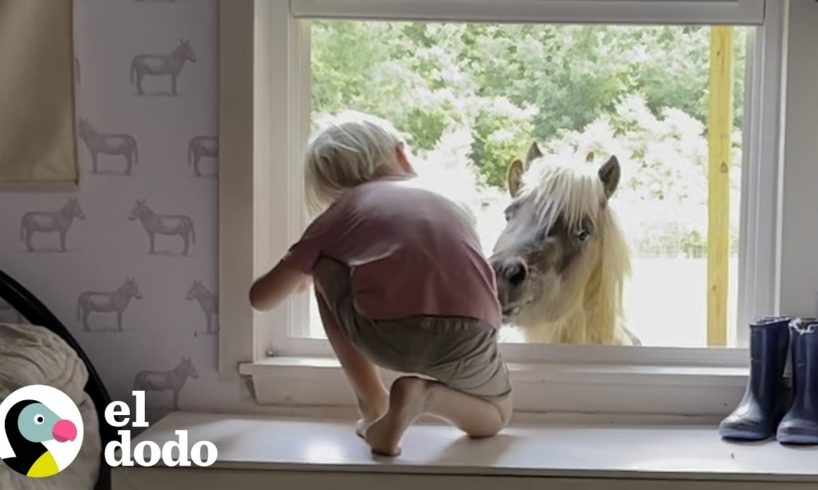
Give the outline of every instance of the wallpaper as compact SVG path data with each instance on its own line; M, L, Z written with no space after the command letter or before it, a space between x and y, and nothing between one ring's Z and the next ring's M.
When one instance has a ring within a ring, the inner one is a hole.
M248 396L237 379L223 379L216 373L218 318L217 262L218 52L218 0L77 0L75 19L75 54L79 157L81 182L77 193L0 193L0 266L33 291L66 324L89 355L115 399L129 400L130 389L148 390L148 404L154 414L173 408L185 410L225 410L247 401ZM0 320L19 321L18 314L0 302Z

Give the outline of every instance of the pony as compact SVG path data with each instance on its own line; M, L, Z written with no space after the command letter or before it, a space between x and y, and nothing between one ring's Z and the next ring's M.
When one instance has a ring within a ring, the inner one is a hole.
M41 232L46 233L55 232L59 233L59 252L66 252L66 240L67 234L73 223L74 219L79 219L84 220L85 216L76 198L69 198L66 204L59 210L55 212L49 212L31 211L24 214L21 219L20 230L20 239L25 242L26 248L28 252L34 252L35 249L32 243L32 235L36 232Z
M135 56L132 60L130 72L130 80L132 84L136 81L138 95L145 95L142 85L143 80L146 75L159 76L169 75L171 78L171 94L175 96L178 95L177 88L177 80L186 62L190 61L192 63L196 62L196 56L190 45L189 41L185 40L179 40L179 44L175 47L171 53L162 55L155 55L145 54Z
M79 118L79 135L85 144L92 157L92 174L98 174L98 158L99 154L114 155L120 155L124 157L127 165L125 171L125 175L131 175L133 165L138 164L138 149L136 140L133 136L125 134L108 134L97 131L86 119Z
M194 280L186 295L186 301L196 300L201 308L206 318L206 329L205 333L210 334L214 334L218 332L218 325L213 325L218 313L218 300L216 295L205 286L201 280Z
M622 323L622 293L624 281L630 271L629 251L609 202L619 183L621 171L617 158L613 156L594 173L584 172L582 161L566 165L556 156L544 156L535 142L530 148L524 162L518 159L510 164L507 174L508 189L513 199L505 211L506 224L495 245L490 261L496 275L499 300L505 322L519 326L526 340L532 342L617 345L638 345L639 341Z
M77 320L81 320L85 331L91 331L88 319L92 312L106 313L115 311L117 315L117 329L122 332L123 328L122 322L124 312L132 299L142 300L142 297L134 278L128 278L118 289L112 292L103 292L87 291L80 294L77 303Z
M199 163L202 157L218 158L218 137L198 136L190 139L188 146L188 165L193 167L194 172L197 177L201 177L202 175L199 167Z
M146 204L146 200L142 199L138 199L129 217L130 220L139 220L142 224L149 238L150 245L149 252L152 255L156 254L155 245L155 239L156 235L179 236L184 240L184 247L182 255L188 255L191 242L195 245L195 231L193 222L190 217L182 215L160 215L156 213Z
M194 366L190 357L183 357L180 362L174 369L167 371L154 371L148 370L140 371L135 377L133 385L133 389L137 391L151 391L156 392L171 391L173 395L172 402L172 406L174 410L178 410L179 406L179 394L189 378L197 379L199 375Z

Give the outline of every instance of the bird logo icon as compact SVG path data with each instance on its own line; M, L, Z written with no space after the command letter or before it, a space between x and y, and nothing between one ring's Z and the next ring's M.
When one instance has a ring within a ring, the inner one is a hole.
M15 391L0 403L0 456L5 464L15 471L32 478L44 478L58 474L73 462L79 452L82 440L82 420L79 410L69 397L55 388L39 385L31 385Z

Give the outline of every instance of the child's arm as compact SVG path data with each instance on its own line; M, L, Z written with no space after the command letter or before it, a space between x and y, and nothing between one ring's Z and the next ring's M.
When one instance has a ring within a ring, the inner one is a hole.
M282 261L269 272L254 282L250 291L250 303L256 310L269 310L280 304L284 300L293 292L299 292L309 287L311 277L301 271L293 265Z

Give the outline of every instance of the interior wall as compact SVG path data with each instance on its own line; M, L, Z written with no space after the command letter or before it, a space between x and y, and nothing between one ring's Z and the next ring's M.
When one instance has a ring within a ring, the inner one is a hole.
M249 397L235 378L221 380L216 371L218 314L214 311L217 294L217 238L218 54L218 0L76 0L75 53L77 112L86 125L78 140L81 180L77 192L41 193L0 193L0 266L40 297L63 321L87 351L114 398L127 400L132 386L148 390L148 405L157 413L174 406L173 393L178 392L179 409L233 409ZM15 320L16 314L0 306L0 320ZM155 237L155 251L150 251L150 235ZM207 331L207 316L211 317L211 331ZM136 82L142 77L142 96ZM171 88L176 73L176 94ZM177 368L181 376L169 376ZM64 250L59 236L65 235ZM121 311L121 329L117 311Z

